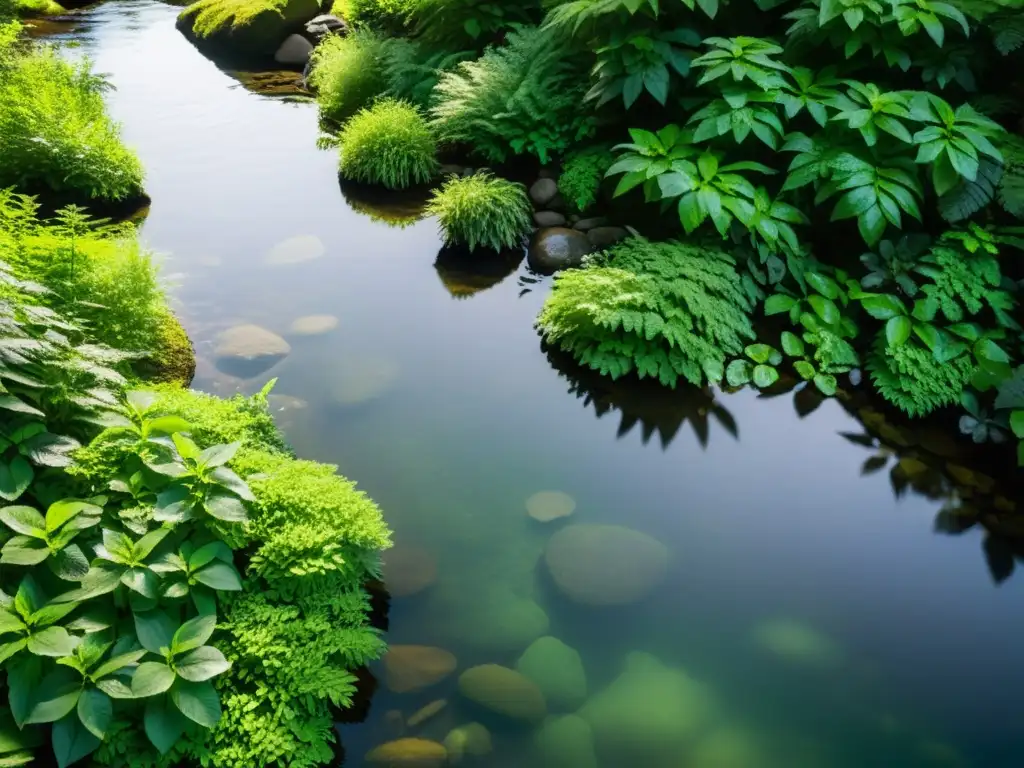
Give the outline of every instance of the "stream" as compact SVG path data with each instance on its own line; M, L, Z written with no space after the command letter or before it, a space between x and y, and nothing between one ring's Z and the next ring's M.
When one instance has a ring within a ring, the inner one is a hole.
M173 28L177 8L148 0L109 0L77 14L78 22L53 36L91 58L115 86L108 103L147 171L146 188L153 201L141 236L160 257L173 305L196 345L200 365L193 387L222 394L258 391L268 378L278 377L271 403L289 441L300 456L335 464L381 505L398 544L387 565L393 590L388 617L388 643L437 646L457 656L459 670L485 662L511 666L538 634L552 635L580 652L591 708L607 710L612 697L633 697L628 721L605 724L625 756L601 768L1019 768L1024 762L1019 691L1024 689L1024 578L994 584L981 553L982 531L951 538L933 530L941 503L910 491L896 499L887 471L861 473L872 452L840 433L863 434L861 424L834 400L801 417L792 394L768 399L749 391L709 396L610 386L547 356L532 325L548 285L521 266L475 281L437 259L441 242L432 219L392 226L359 195L339 188L334 151L318 150L316 104L257 94L202 56ZM348 768L364 767L369 749L402 735L441 741L453 727L476 719L491 729L494 751L465 764L503 768L547 765L534 758L535 727L486 714L458 695L456 674L427 689L398 693L391 690L380 681L363 722L339 726ZM286 337L291 353L258 379L240 381L216 369L213 350L218 333L249 322ZM543 553L553 535L573 525L623 526L646 535L638 541L618 528L587 529L608 537L599 563L571 541L555 554L583 561L549 567ZM646 747L676 726L657 722L667 712L695 735L669 764L648 762ZM541 523L527 515L526 501L540 491L560 491L576 501L572 517ZM338 325L324 334L296 335L291 323L309 315L333 315ZM401 724L411 713L439 698L448 706L416 728ZM628 657L656 671L614 684ZM585 768L568 757L551 768ZM650 564L664 554L663 571Z

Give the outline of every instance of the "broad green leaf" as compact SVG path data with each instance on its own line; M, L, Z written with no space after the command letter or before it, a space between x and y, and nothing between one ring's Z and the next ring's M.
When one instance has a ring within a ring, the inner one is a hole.
M91 672L90 677L94 680L98 680L136 663L148 652L144 649L131 651L114 656Z
M827 325L836 325L841 320L841 315L837 306L830 300L822 296L816 295L812 295L808 297L808 301L815 312Z
M157 599L159 596L159 583L156 574L144 567L137 568L128 568L122 573L120 579L122 584L134 592L151 599Z
M805 380L808 380L814 377L816 373L814 366L810 362L803 360L799 360L793 363L795 371Z
M99 517L103 511L101 507L82 501L67 499L50 504L45 519L47 531L52 533L73 518L83 513L93 517Z
M756 363L761 364L767 362L772 355L773 350L771 346L766 344L759 343L746 346L744 351L747 356Z
M867 313L876 319L882 320L886 320L906 313L906 309L902 302L896 297L891 295L872 295L861 300L861 304Z
M22 619L15 614L5 609L0 609L0 634L11 632L17 632L23 630L26 626Z
M233 564L233 554L231 549L228 545L221 541L215 541L198 548L188 559L188 565L190 569L197 569L207 564L216 559L229 564Z
M194 682L201 682L207 680L228 670L231 665L219 650L211 646L202 646L175 660L174 664L175 670L180 677L186 680Z
M838 285L831 278L816 272L810 271L805 274L806 281L820 294L833 301L839 297L840 290Z
M792 357L799 357L805 354L805 346L803 341L796 335L789 331L783 331L781 335L781 345L785 353Z
M63 627L51 626L39 632L29 635L27 647L30 652L38 656L60 657L69 655L73 652L77 642Z
M765 305L765 315L768 316L789 312L798 303L795 298L782 294L775 294L766 298Z
M178 679L170 691L171 699L180 712L189 719L205 727L210 728L214 727L220 719L221 712L219 698L215 689L209 681L196 683Z
M112 719L113 713L113 707L111 699L103 692L94 688L87 688L78 699L77 706L77 712L79 719L88 731L99 739L103 739Z
M196 581L214 589L222 591L239 591L242 587L239 575L233 566L217 561L199 570L193 575Z
M71 670L63 667L59 667L44 678L35 694L34 703L28 716L25 721L28 724L56 722L74 710L82 691L80 677Z
M731 361L726 369L725 377L728 384L734 387L745 385L751 381L753 370L753 366L749 361L741 359Z
M67 715L54 725L50 736L54 754L58 762L59 768L64 768L83 759L98 748L101 741L82 724L78 716L72 713Z
M97 549L97 555L102 558L107 559L119 564L127 564L131 559L133 544L130 538L123 533L104 528L102 532L103 550Z
M27 644L27 640L21 639L14 641L0 644L0 663L2 663L26 648ZM20 665L15 665L16 667Z
M180 456L185 459L198 460L202 452L196 444L188 437L179 433L176 433L171 436L174 444Z
M131 555L132 559L136 562L142 562L152 551L166 536L170 531L166 528L162 528L151 531L143 536L133 545Z
M132 694L137 698L144 698L160 694L170 689L176 678L175 672L163 662L144 662L138 666L132 677L131 686Z
M214 489L207 493L204 505L206 512L212 517L225 522L240 523L248 520L246 509L244 505L236 496Z
M36 538L45 539L46 535L46 523L40 512L30 506L6 506L0 510L0 520L15 532Z
M141 645L148 651L161 655L171 647L174 635L177 628L175 623L167 614L160 610L153 610L134 614L135 633Z
M771 386L778 381L779 375L777 371L774 367L766 365L758 365L754 368L752 378L754 384L759 388L766 388Z
M183 418L176 416L164 416L144 421L143 426L144 433L146 436L154 434L163 435L170 435L177 432L187 432L191 429L191 425Z
M12 502L20 497L28 487L34 476L34 472L28 461L20 455L16 455L9 463L0 459L0 497Z
M54 600L33 613L30 618L30 623L37 629L45 627L55 623L59 621L78 607L79 603L73 602L62 602Z
M218 467L227 463L235 454L242 444L237 441L232 443L212 446L202 451L197 458L197 463L202 466L207 467Z
M144 726L145 732L150 741L161 754L166 753L178 740L190 722L182 716L176 707L172 706L167 697L160 697L147 701L144 716Z
M1024 438L1024 411L1020 410L1016 410L1011 413L1010 420L1010 426L1015 436L1019 438Z
M886 338L888 347L893 348L903 345L910 337L912 330L912 324L909 318L902 315L892 317L887 321L886 328Z
M12 665L7 674L8 699L11 715L19 728L23 727L32 707L34 698L40 682L42 666L42 659L29 656ZM21 645L25 645L25 641L20 641Z
M174 633L170 648L174 654L180 654L203 646L211 637L216 627L216 616L210 615L204 615L192 619L186 622Z
M128 684L121 678L117 676L112 676L96 681L96 686L110 697L116 699L133 699L134 696Z
M837 390L837 381L835 376L828 374L817 374L814 378L815 385L821 393L829 397L834 396Z
M4 564L28 566L39 564L49 557L50 551L45 541L28 536L18 535L8 540L0 551L0 563Z
M52 572L62 580L71 581L81 581L89 573L89 564L88 559L77 544L71 544L53 555L49 560L48 564Z
M229 468L225 467L218 467L210 475L211 479L222 486L246 501L255 501L255 497L252 493L245 481Z

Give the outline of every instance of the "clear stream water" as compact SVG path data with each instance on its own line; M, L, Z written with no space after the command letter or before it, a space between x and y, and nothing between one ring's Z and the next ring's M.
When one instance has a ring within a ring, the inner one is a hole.
M544 354L532 325L546 289L521 266L503 280L468 297L454 298L434 265L440 243L433 220L393 229L354 209L339 189L334 152L318 150L316 106L263 96L246 89L195 50L173 27L177 8L145 0L112 0L81 12L81 23L55 37L76 43L116 85L109 106L142 159L153 203L142 236L162 257L171 296L201 356L195 387L224 394L258 389L266 378L278 376L275 404L288 438L301 455L337 464L382 506L401 549L424 552L437 561L437 583L415 596L391 600L389 642L438 645L456 653L460 668L487 662L513 665L521 649L500 647L523 626L513 608L531 598L549 614L550 633L579 650L591 692L599 692L621 672L626 654L642 650L708 686L718 704L706 727L756 746L731 762L699 762L688 741L667 764L638 756L603 761L602 768L1019 768L1024 762L1021 693L1024 688L1024 578L994 586L982 557L980 532L953 538L932 532L939 503L911 493L896 501L886 473L860 474L869 452L838 434L863 430L832 400L800 419L790 395L767 400L746 392L716 397L738 427L738 439L711 417L706 448L697 437L710 403L690 395L620 392L611 399L642 418L639 423L580 394ZM612 523L645 532L671 552L668 578L640 603L595 609L570 603L537 563L551 534L567 523ZM367 750L401 733L394 709L407 716L434 698L450 700L442 714L406 734L441 740L452 726L478 718L493 731L495 752L471 764L485 766L544 766L531 750L533 729L486 716L458 696L454 676L422 692L396 695L380 684L365 722L340 727L349 766L363 766ZM292 354L257 381L239 382L215 370L211 359L217 333L242 322L259 324L290 339ZM541 490L562 490L578 502L572 519L543 525L527 517L524 500ZM277 244L300 235L320 238L325 254L302 263L270 264L267 256ZM295 317L327 313L339 318L336 330L302 339L288 334ZM644 423L664 425L646 440Z

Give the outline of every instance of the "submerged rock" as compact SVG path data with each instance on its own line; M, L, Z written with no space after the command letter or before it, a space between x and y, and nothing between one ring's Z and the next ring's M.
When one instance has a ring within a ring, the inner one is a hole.
M600 751L606 750L618 760L628 759L630 765L656 764L659 758L676 753L706 726L714 711L713 699L709 691L682 671L662 664L657 658L643 652L633 652L627 656L624 671L605 689L588 700L578 713L590 724Z
M272 265L282 265L299 263L315 259L324 255L326 251L324 244L319 238L313 235L298 235L282 241L272 247L266 258L266 263Z
M380 745L369 752L365 757L368 763L396 768L408 766L416 766L416 768L439 768L445 764L447 756L444 746L436 742L418 738L403 738Z
M619 526L587 524L575 524L561 529L551 537L545 551L545 561L552 577L561 592L574 601L593 606L621 605L641 599L666 577L669 555L667 548L654 538L634 530Z
M459 678L459 690L466 698L491 711L515 719L537 722L543 719L546 713L546 704L543 693L535 683L514 670L494 664L485 664L465 670Z
M535 737L535 743L544 768L598 768L598 762L595 752L592 731L587 721L576 715L565 715L556 717L549 717Z
M337 317L327 314L311 315L298 318L292 322L289 328L289 332L295 335L307 336L323 334L337 327L339 321Z
M443 742L448 754L448 761L454 765L461 763L464 757L481 757L491 753L493 747L491 735L486 727L478 723L473 722L458 727L449 732Z
M540 491L526 500L526 508L529 516L540 522L548 522L571 515L575 509L576 503L572 497L560 491Z
M220 334L215 350L216 364L219 369L230 375L245 379L254 377L264 372L285 358L291 351L290 345L278 335L260 326L253 324L243 324L229 329Z
M395 644L390 646L383 659L385 682L388 689L396 693L404 693L422 690L440 682L451 674L457 668L457 659L453 654L441 648L417 645L401 645Z
M763 752L763 746L756 737L745 729L729 726L716 729L700 740L687 760L682 764L689 768L766 768L770 763L768 758Z
M548 631L549 619L544 610L531 599L519 597L506 588L495 588L462 603L457 615L451 618L450 629L454 638L471 645L476 649L492 653L519 652Z
M533 642L516 663L516 670L538 685L551 709L567 711L574 711L585 701L587 694L587 681L582 661L578 652L555 637L545 636Z
M593 251L593 247L585 234L577 230L561 227L551 227L540 230L535 234L528 251L528 265L536 271L547 274L563 269L581 266L584 257Z
M544 206L554 199L558 192L557 182L549 178L540 178L530 187L529 192L530 198L536 206Z
M411 546L396 545L382 554L382 566L385 584L390 595L395 598L412 596L431 586L437 580L437 567L436 558L427 551Z
M837 643L804 622L784 618L765 621L755 627L753 633L754 642L765 650L791 662L807 666L826 668L837 666L842 660L842 653Z
M313 44L303 36L294 33L287 36L274 54L274 60L278 63L286 66L305 67L313 51Z
M370 357L340 361L338 370L330 373L330 398L335 404L348 407L368 402L384 394L398 378L400 369L397 362L388 358Z
M566 225L566 219L564 215L555 211L539 211L533 214L533 219L536 225L540 227L557 227Z
M447 700L443 699L439 699L431 702L419 709L408 718L407 722L408 728L416 728L442 711L448 704Z

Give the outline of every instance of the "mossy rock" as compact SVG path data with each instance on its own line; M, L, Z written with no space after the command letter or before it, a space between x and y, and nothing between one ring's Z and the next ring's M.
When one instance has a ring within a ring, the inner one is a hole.
M157 382L177 384L183 387L189 386L194 377L196 369L196 359L193 345L182 325L172 313L168 312L162 321L158 348L150 356L139 361L136 366L137 373L144 379Z
M566 711L574 711L583 703L587 695L587 685L584 667L579 653L555 637L547 636L540 638L531 644L516 663L516 669L540 687L550 707Z
M538 722L545 717L547 709L543 693L535 683L516 671L496 664L486 664L471 668L462 673L458 682L460 692L467 698L479 705L495 713L503 715L511 719Z
M598 768L598 763L594 748L592 731L588 723L576 714L548 718L535 737L535 744L544 768Z
M256 57L272 57L284 39L290 34L301 29L304 23L321 12L319 0L200 0L185 8L178 17L177 28L200 48Z
M24 18L41 17L59 15L67 12L64 7L53 0L16 0L14 6L18 15Z

